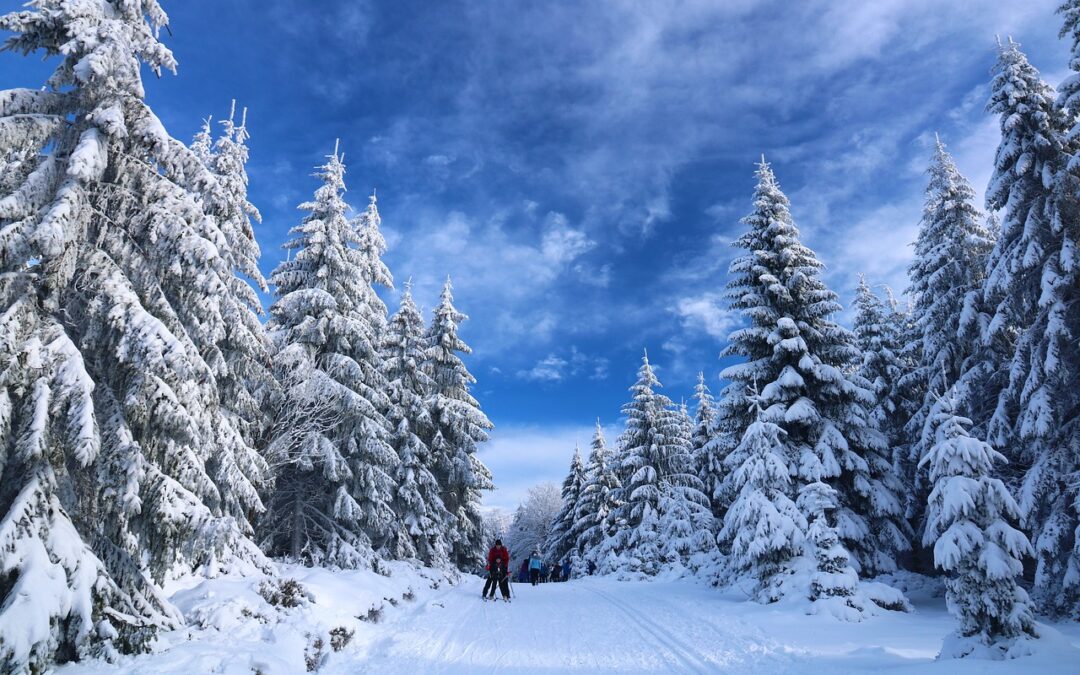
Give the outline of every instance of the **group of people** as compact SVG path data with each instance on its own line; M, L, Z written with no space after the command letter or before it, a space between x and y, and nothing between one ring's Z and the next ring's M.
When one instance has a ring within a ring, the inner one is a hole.
M509 569L510 551L505 547L500 539L496 539L494 545L487 554L486 581L482 595L484 599L495 599L496 588L500 590L504 600L509 601L511 597ZM542 558L539 550L534 549L532 555L522 561L516 580L520 583L530 582L534 586L541 583L567 581L570 579L571 571L569 558L561 563L550 563ZM589 576L595 572L597 566L590 560L587 569Z
M540 583L567 581L570 577L570 565L569 560L560 563L553 563L543 560L538 550L534 550L531 556L522 561L518 574L518 581L523 583L527 580L534 586Z

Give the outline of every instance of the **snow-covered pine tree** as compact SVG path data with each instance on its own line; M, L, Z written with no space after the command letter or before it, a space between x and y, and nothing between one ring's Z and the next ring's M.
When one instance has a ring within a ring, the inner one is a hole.
M665 396L653 390L661 386L645 354L636 384L631 387L632 399L622 408L628 424L619 441L621 460L617 469L621 485L618 511L608 517L619 524L610 538L601 548L614 554L603 561L602 570L654 576L664 565L685 565L690 555L707 550L711 545L711 537L706 541L697 535L702 527L711 530L712 522L708 499L701 491L701 482L695 474L690 449L690 425L688 417Z
M3 410L4 439L1 511L4 625L0 629L4 670L18 672L88 653L140 648L158 627L178 625L180 617L146 581L198 569L209 573L237 562L265 566L265 557L245 535L243 521L222 515L227 508L211 474L223 421L215 365L205 359L224 334L230 281L229 250L214 210L223 196L217 180L196 155L170 136L145 102L140 70L144 64L155 73L175 69L175 59L156 37L168 19L155 0L71 2L41 0L0 18L7 50L56 57L59 63L43 90L9 90L0 95L0 156L5 157L5 191L0 197L0 246L3 250L5 316ZM14 610L23 601L36 606L32 615Z
M899 465L912 472L934 439L934 430L928 425L929 413L939 395L957 383L970 358L982 348L978 329L961 331L960 326L984 280L986 259L993 245L992 237L981 222L981 215L973 203L974 191L958 170L942 142L937 138L928 171L929 179L913 260L908 270L910 282L908 294L912 299L916 343L909 353L918 357L912 368L903 378L901 386L919 398L918 406L906 424L906 434L910 440L907 457ZM922 516L928 490L924 477L915 471L903 477L904 483L910 486L908 512L918 535L924 525Z
M453 562L461 569L473 568L483 557L485 549L481 529L482 517L479 509L480 493L493 487L491 473L476 455L478 444L486 441L492 425L469 390L475 379L466 368L459 354L468 354L472 351L458 335L458 325L468 317L454 308L451 281L447 278L427 334L428 349L424 366L435 385L429 401L434 433L427 444L432 453L434 473L439 482L443 503L453 519L448 523Z
M444 564L449 558L447 524L450 518L442 502L439 484L432 472L432 455L422 439L430 436L432 425L427 400L434 384L422 367L425 356L424 321L412 297L410 284L406 284L398 310L390 319L383 341L384 366L389 387L389 411L387 416L392 428L391 443L401 461L396 473L394 508L397 518L387 549L393 557L399 559L415 557L430 565Z
M750 229L733 243L746 252L731 263L728 288L732 308L744 313L750 324L732 333L723 355L743 357L747 361L726 368L721 376L731 381L721 395L718 432L739 439L755 420L750 395L759 386L765 421L779 425L785 433L786 464L802 485L822 480L836 489L840 496L836 516L837 531L846 548L854 554L853 564L864 577L895 569L895 555L909 546L897 486L883 436L874 426L867 411L875 401L868 382L853 371L860 359L853 334L835 323L831 317L841 309L834 294L820 279L821 264L812 250L802 244L788 209L788 202L768 164L762 161L758 167L753 212L742 220ZM787 496L792 499L798 492L793 487Z
M270 326L279 347L274 361L285 395L270 451L279 468L276 487L262 525L264 545L271 553L314 564L356 567L372 563L372 549L385 543L372 538L387 538L395 516L390 506L397 458L387 441L389 426L381 412L388 407L385 392L371 385L385 383L373 362L377 336L359 307L370 283L357 232L346 216L344 164L336 149L317 175L322 182L313 199L299 207L308 213L291 232L293 238L284 245L297 254L277 267L271 277L278 298L270 310Z
M1080 392L1074 384L1080 363L1080 307L1077 252L1078 211L1074 177L1068 169L1066 137L1070 116L1057 105L1053 89L1043 81L1016 44L1010 40L1000 47L988 110L1000 116L1002 133L986 203L993 210L1004 209L1000 236L991 257L983 299L991 316L988 340L1013 343L1009 359L998 367L1009 376L997 396L997 406L988 431L988 440L1026 470L1019 496L1023 523L1031 531L1037 559L1033 596L1040 608L1050 614L1080 616L1080 506L1072 486L1080 473ZM1066 32L1076 32L1074 13L1065 6ZM1075 106L1076 96L1065 96L1066 104Z
M663 416L674 417L672 426L676 433L673 454L668 457L666 474L662 475L662 489L659 507L660 529L664 538L661 554L664 565L677 571L686 568L695 570L715 562L713 554L717 552L715 537L716 524L713 517L710 500L704 491L704 483L698 474L693 447L694 422L689 414L684 400L678 407L663 411Z
M944 644L943 655L961 658L977 650L995 658L1024 654L1015 642L1035 635L1034 622L1027 594L1016 581L1023 571L1022 558L1034 554L1027 537L1010 524L1019 516L1018 506L1001 480L993 477L995 463L1006 461L1005 457L983 441L969 435L970 420L956 414L955 392L951 392L935 404L930 414L934 417L935 441L921 460L933 484L927 507L927 523L923 537L924 545L933 546L936 564L949 574L946 583L948 608L960 622L959 631Z
M575 551L576 541L572 538L576 512L585 479L585 470L581 459L579 447L575 447L568 473L561 487L562 508L553 521L544 546L544 552L548 559L561 563L568 555Z
M694 396L696 407L691 438L691 447L695 470L702 483L702 490L709 499L711 508L717 520L723 519L724 501L722 491L726 473L721 452L722 445L716 434L717 415L715 402L705 381L703 372L699 372Z
M885 436L890 448L894 449L905 443L906 437L904 432L906 407L898 394L901 378L905 371L905 364L902 354L903 347L899 311L891 294L886 302L877 295L860 275L855 302L856 310L853 327L857 345L862 355L858 373L872 386L876 402L870 410L870 417Z
M599 565L600 559L598 555L602 543L612 535L617 524L613 519L620 503L617 497L621 487L617 472L616 461L607 445L599 420L597 420L585 473L585 479L575 511L575 546L585 560Z
M844 620L853 621L860 620L869 603L860 591L860 582L857 574L850 564L850 555L840 542L834 526L830 521L830 515L838 506L838 492L821 481L802 486L796 503L802 513L809 514L809 526L806 533L806 545L814 562L814 571L811 577L808 596L812 613L827 613Z
M220 492L223 512L237 519L248 534L252 532L249 521L265 510L259 494L267 492L272 478L268 464L257 448L264 443L271 424L273 407L280 401L280 390L270 368L271 342L258 316L262 313L261 301L251 283L266 292L268 286L258 267L260 250L254 236L253 222L261 222L261 215L248 198L246 108L241 114L240 125L235 124L235 101L229 117L222 121L223 134L212 144L208 120L190 145L192 151L216 177L220 199L211 195L205 200L218 223L225 244L218 247L232 270L221 309L225 320L223 333L215 344L203 349L204 357L214 370L217 378L223 424L218 430L218 444L207 466Z
M368 208L355 219L354 224L357 234L357 248L362 257L364 278L366 282L361 289L362 294L358 301L358 310L363 319L371 325L374 333L380 336L385 327L388 309L377 293L375 287L393 288L392 275L382 259L387 250L387 246L381 231L381 219L377 207L377 201L374 191L369 198ZM379 353L375 352L371 357L376 360Z
M660 385L645 353L638 375L638 380L630 389L633 398L621 409L627 420L626 429L618 440L620 458L616 470L621 485L618 512L610 516L621 525L602 546L617 556L618 566L631 573L654 575L660 570L661 561L658 511L661 497L661 478L667 458L677 442L677 429L663 425L662 412L674 405L669 398L653 390ZM610 568L613 557L604 560L601 569L606 572L625 571Z
M749 424L737 448L725 458L730 477L729 482L734 498L724 517L724 524L718 536L728 553L728 568L737 573L748 574L757 582L756 595L761 602L775 602L792 591L790 579L802 554L807 524L804 516L789 495L792 485L785 431L767 418L755 400L753 406L754 421Z

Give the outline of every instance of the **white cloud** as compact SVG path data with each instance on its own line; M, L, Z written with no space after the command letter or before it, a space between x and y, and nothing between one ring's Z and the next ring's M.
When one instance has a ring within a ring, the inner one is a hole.
M546 227L541 240L541 250L545 258L554 263L559 264L570 262L594 248L596 243L588 239L583 231L573 229L569 226L566 218L563 214L553 212L548 214Z
M586 376L590 379L607 379L609 362L607 358L591 356L581 352L576 346L572 346L564 358L553 353L540 360L531 368L517 371L517 376L523 379L542 382L560 382L570 377Z
M569 364L566 360L560 358L553 354L548 355L529 370L523 370L518 372L518 376L524 379L551 382L560 381L564 378L566 369Z
M727 302L724 298L722 293L712 292L706 292L696 296L680 298L677 302L673 311L680 317L684 328L691 329L704 330L709 336L725 340L735 327L739 325L741 319L738 314L727 308Z
M581 425L548 426L506 425L498 427L492 433L491 440L480 447L479 458L492 470L497 489L482 496L485 506L513 510L525 496L528 488L540 482L550 481L560 485L567 472L575 446L580 447L584 460L596 426L593 420L583 420ZM604 432L610 445L622 430L620 425L604 426Z

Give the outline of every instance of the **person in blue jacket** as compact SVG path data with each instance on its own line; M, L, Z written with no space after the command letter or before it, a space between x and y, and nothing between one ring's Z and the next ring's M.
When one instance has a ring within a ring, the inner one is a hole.
M563 582L569 580L571 568L569 558L562 563L561 578Z
M529 560L529 571L531 584L534 586L538 584L540 578L542 566L542 561L538 550L534 550Z

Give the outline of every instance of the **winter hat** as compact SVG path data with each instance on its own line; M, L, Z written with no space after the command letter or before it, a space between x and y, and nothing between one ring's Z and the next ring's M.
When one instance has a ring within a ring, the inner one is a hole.
M495 545L498 546L502 546L502 542L501 539L496 539L495 541Z

